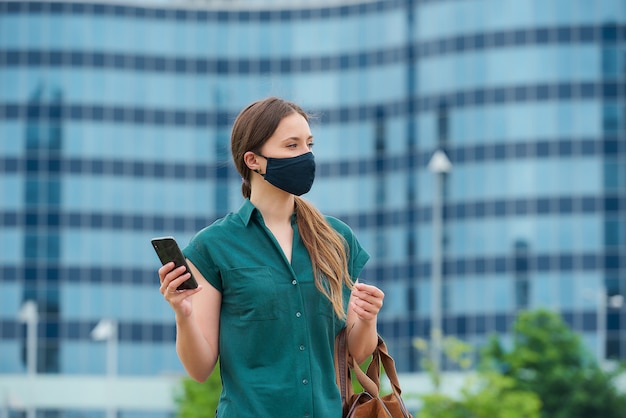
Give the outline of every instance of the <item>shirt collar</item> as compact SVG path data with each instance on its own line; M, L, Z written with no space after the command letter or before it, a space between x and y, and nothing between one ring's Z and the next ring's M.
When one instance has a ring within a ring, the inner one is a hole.
M238 212L238 214L241 219L246 226L249 225L250 221L252 217L255 212L260 213L256 207L251 202L249 199L245 199L244 203L243 203ZM291 223L296 225L296 213L295 210L291 217Z
M248 225L252 217L252 215L257 209L250 201L249 199L245 199L244 203L243 203L238 212L238 214L241 219L246 226Z

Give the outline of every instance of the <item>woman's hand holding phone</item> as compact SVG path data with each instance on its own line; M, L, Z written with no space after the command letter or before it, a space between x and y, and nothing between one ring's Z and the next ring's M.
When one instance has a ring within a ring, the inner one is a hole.
M191 315L191 301L189 297L200 290L198 284L191 271L177 243L173 237L159 237L151 240L154 249L163 265L158 271L161 284L160 291L176 312L176 313L187 317Z
M179 289L180 285L191 277L191 273L187 270L185 266L180 266L176 267L174 262L169 262L161 267L158 271L161 283L160 292L175 311L178 316L189 317L192 312L192 308L190 296L201 290L201 287L190 289Z

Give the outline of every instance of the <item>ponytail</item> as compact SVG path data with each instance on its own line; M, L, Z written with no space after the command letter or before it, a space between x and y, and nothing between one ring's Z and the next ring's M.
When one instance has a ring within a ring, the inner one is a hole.
M242 183L241 188L242 194L244 198L249 199L251 195L251 186L249 180L243 179L242 177Z
M343 284L352 289L354 284L348 272L347 257L348 248L345 239L336 231L332 228L320 212L312 205L299 197L295 197L296 218L300 236L310 255L314 274L316 287L330 301L337 316L342 319L346 319L346 313L343 304Z

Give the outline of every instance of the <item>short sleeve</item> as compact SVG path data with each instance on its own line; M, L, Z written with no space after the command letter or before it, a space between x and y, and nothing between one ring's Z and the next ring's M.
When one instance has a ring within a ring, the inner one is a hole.
M208 243L212 242L209 236L210 234L208 229L204 229L196 234L191 240L187 246L182 250L185 257L190 260L208 282L221 293L223 288L221 277L219 273L219 269L210 253Z

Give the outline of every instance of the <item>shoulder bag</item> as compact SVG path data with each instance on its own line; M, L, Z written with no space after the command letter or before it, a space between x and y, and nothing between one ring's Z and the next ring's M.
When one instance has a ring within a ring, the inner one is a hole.
M347 332L345 327L337 336L335 340L335 365L337 384L340 389L343 409L342 418L375 418L379 417L392 418L412 418L401 397L401 391L394 361L388 353L386 345L382 338L378 336L378 344L374 352L366 373L364 373L349 354L347 343ZM380 397L380 368L381 364L391 384L392 393ZM355 395L352 384L351 371L355 374L364 391Z

